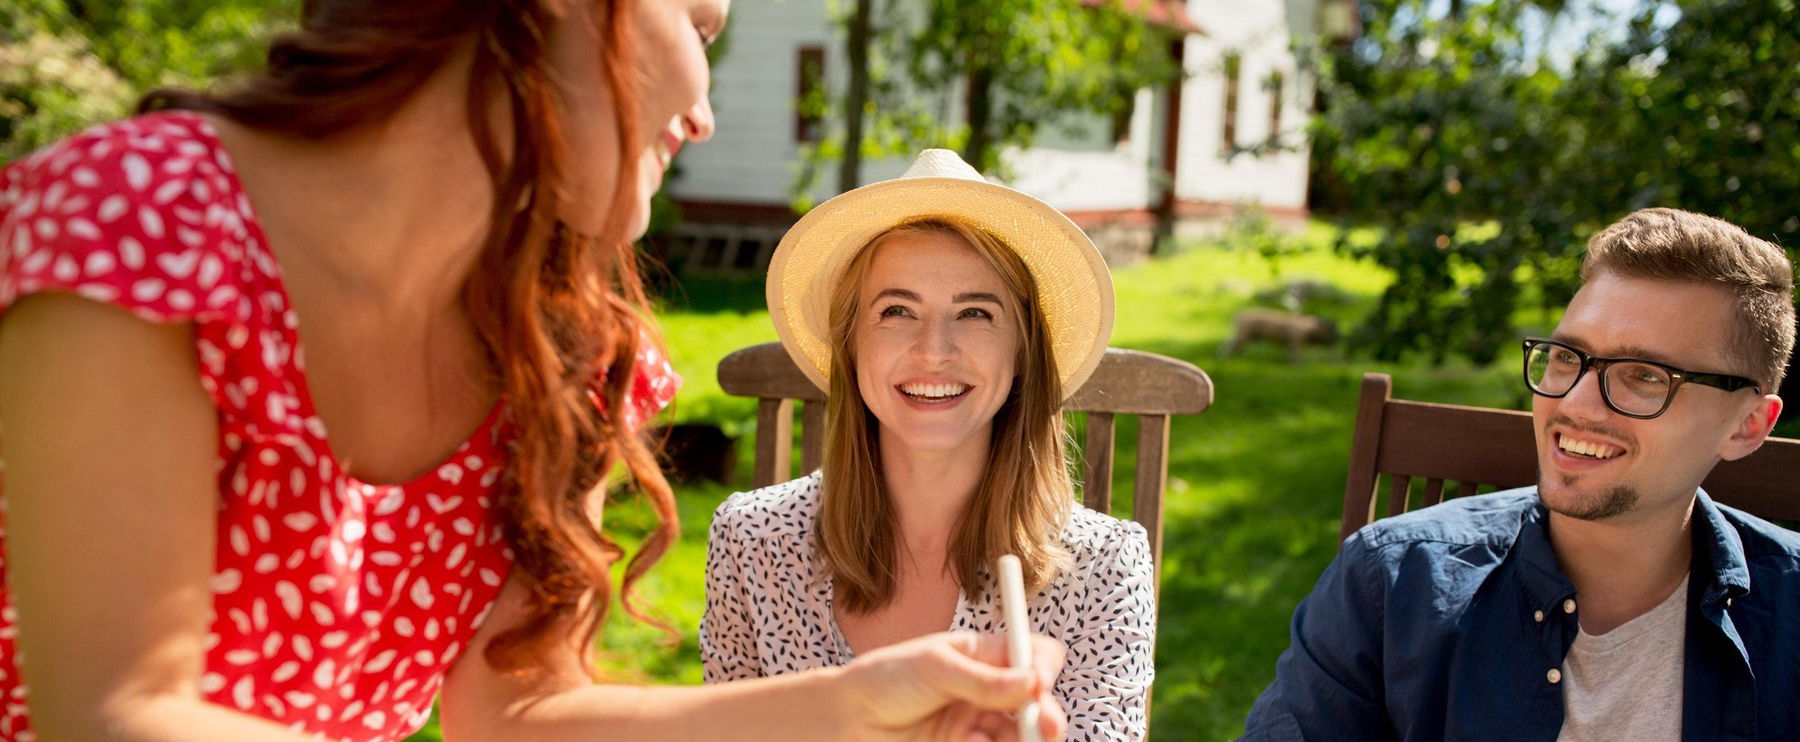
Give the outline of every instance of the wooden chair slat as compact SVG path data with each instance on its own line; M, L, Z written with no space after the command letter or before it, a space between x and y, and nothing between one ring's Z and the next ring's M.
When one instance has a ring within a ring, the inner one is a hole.
M758 401L754 487L760 488L791 478L790 455L792 440L792 412L793 400L764 398Z
M1388 497L1389 508L1395 507L1392 503L1400 503L1399 507L1403 513L1410 497L1412 477L1401 474L1390 474L1390 485ZM1390 509L1390 514L1394 514Z
M821 400L805 401L802 412L802 454L801 473L807 474L819 469L822 461L822 452L825 430L826 403Z
M1444 480L1440 478L1426 478L1424 491L1422 493L1422 502L1421 507L1428 507L1439 503L1443 500Z
M1385 375L1370 374L1365 376L1362 383L1354 429L1344 503L1344 513L1360 513L1359 517L1344 517L1341 523L1340 542L1363 525L1374 519L1375 497L1378 476L1381 471L1378 466L1382 437L1382 420L1389 398L1390 388Z
M1112 500L1111 494L1114 462L1115 422L1113 414L1104 412L1089 412L1086 417L1086 432L1083 446L1084 462L1082 483L1084 504L1089 508L1102 513L1110 513Z
M1477 494L1478 486L1477 482L1466 480L1458 481L1457 492L1457 496L1462 497L1471 496Z
M1170 421L1169 415L1141 414L1138 418L1138 445L1136 463L1137 478L1135 483L1132 519L1141 524L1148 534L1157 582L1160 586L1161 555L1163 539L1163 498L1166 487Z

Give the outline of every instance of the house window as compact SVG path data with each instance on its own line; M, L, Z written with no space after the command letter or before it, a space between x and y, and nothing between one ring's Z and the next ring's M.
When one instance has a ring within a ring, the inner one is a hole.
M1223 66L1223 73L1225 90L1224 97L1221 151L1228 155L1236 148L1237 142L1236 124L1238 108L1239 78L1241 59L1237 53L1225 55Z
M1272 148L1280 145L1284 96L1284 76L1282 72L1276 71L1271 73L1268 84L1269 93L1271 98L1271 108L1267 140L1268 146Z
M797 51L795 114L794 138L797 143L812 143L820 141L823 131L823 112L827 103L825 99L824 48L818 45L800 46Z

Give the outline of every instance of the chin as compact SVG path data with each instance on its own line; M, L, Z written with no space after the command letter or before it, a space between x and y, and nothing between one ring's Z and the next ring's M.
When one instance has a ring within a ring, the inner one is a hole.
M1636 510L1639 498L1638 492L1628 485L1615 485L1597 490L1581 490L1568 483L1556 485L1541 481L1539 485L1539 495L1546 508L1561 515L1583 521L1602 521L1617 517Z
M629 241L637 241L645 236L650 222L651 210L648 202L642 202L626 222L626 229L625 238Z

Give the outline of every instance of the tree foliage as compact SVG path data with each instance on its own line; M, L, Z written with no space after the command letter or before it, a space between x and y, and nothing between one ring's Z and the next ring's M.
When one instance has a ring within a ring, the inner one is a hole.
M1341 248L1380 263L1397 275L1354 340L1382 359L1419 351L1437 359L1457 353L1485 364L1512 345L1514 311L1531 298L1556 306L1573 294L1576 262L1587 235L1634 208L1662 204L1716 215L1791 247L1800 235L1800 21L1793 0L1672 0L1645 5L1631 13L1623 33L1595 34L1570 53L1527 29L1553 27L1565 8L1520 0L1492 0L1437 13L1429 0L1367 0L1360 5L1364 35L1358 42L1319 54L1322 111L1314 127L1315 202L1347 226L1376 228L1372 241L1347 230Z
M298 0L124 0L116 3L93 0L14 0L0 7L0 159L12 159L84 126L127 114L138 95L156 86L206 86L216 79L255 67L267 36L297 18Z

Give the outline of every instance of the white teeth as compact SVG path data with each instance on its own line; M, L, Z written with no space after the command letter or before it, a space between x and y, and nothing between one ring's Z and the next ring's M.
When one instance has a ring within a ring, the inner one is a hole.
M661 167L667 169L672 160L672 155L665 141L658 137L652 144L654 152Z
M1558 447L1564 451L1596 459L1610 459L1622 453L1622 449L1602 443L1572 439L1566 435L1558 436Z
M901 390L905 393L912 396L935 399L940 399L953 397L963 394L971 387L961 384L939 384L907 384L901 386Z

